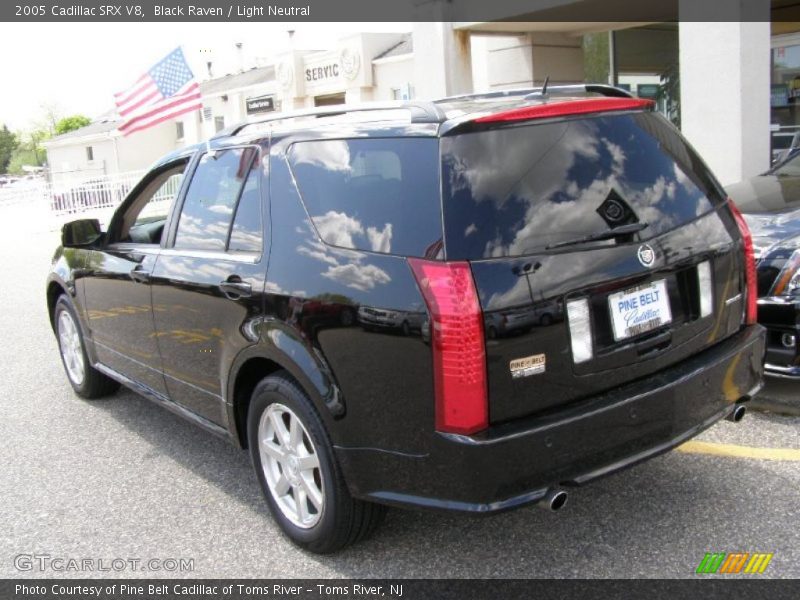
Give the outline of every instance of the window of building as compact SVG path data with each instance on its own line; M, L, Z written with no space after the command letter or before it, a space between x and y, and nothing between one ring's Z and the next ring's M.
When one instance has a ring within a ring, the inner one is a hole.
M86 149L86 153L87 161L93 161L94 159L93 147L91 146L87 146Z
M202 157L192 177L180 215L174 247L176 248L224 251L227 245L230 229L237 203L241 194L256 153L253 147L212 151ZM248 205L253 200L247 199Z
M184 123L181 121L177 121L176 124L176 136L177 140L183 140L184 136Z
M214 116L215 131L218 132L222 130L225 126L225 123L224 116L216 116L215 118Z
M771 111L771 152L773 160L779 160L800 145L800 130L800 37L796 34L777 36L772 40L770 101Z

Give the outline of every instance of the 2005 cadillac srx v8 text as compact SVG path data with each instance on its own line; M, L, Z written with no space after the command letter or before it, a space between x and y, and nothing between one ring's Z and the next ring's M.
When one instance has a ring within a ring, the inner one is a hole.
M439 101L322 108L232 127L206 143L180 150L160 160L127 196L103 232L95 219L65 224L47 284L47 303L68 379L78 395L92 399L114 392L120 383L249 451L258 480L276 521L291 539L314 552L332 552L371 533L389 505L489 514L536 501L555 510L565 503L567 489L669 450L725 417L738 421L747 400L762 386L764 331L756 322L756 287L752 243L746 224L696 153L650 103L611 87L586 85L458 97Z

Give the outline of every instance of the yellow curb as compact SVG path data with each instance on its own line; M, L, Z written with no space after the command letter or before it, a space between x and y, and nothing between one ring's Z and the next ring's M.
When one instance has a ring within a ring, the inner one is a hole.
M800 449L786 448L770 448L752 447L697 441L690 441L676 448L677 451L686 453L743 458L749 458L767 460L790 461L800 461Z

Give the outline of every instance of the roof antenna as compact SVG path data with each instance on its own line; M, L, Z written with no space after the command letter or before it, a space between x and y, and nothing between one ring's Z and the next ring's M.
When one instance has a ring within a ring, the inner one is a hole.
M542 96L546 95L549 81L549 75L547 75L544 80L544 82L540 93L541 93Z

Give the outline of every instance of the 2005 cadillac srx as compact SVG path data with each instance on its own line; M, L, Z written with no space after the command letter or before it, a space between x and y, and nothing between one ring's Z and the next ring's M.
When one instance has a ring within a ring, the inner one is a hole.
M92 399L114 392L120 383L246 449L275 520L293 541L315 552L332 552L371 533L389 505L487 513L538 502L557 510L571 488L671 449L724 417L738 420L763 379L764 332L755 322L757 296L752 243L746 224L698 155L650 103L613 88L589 85L465 96L438 101L323 108L232 127L206 143L183 149L160 160L122 202L105 231L89 218L65 225L47 284L47 303L68 379L78 395Z

